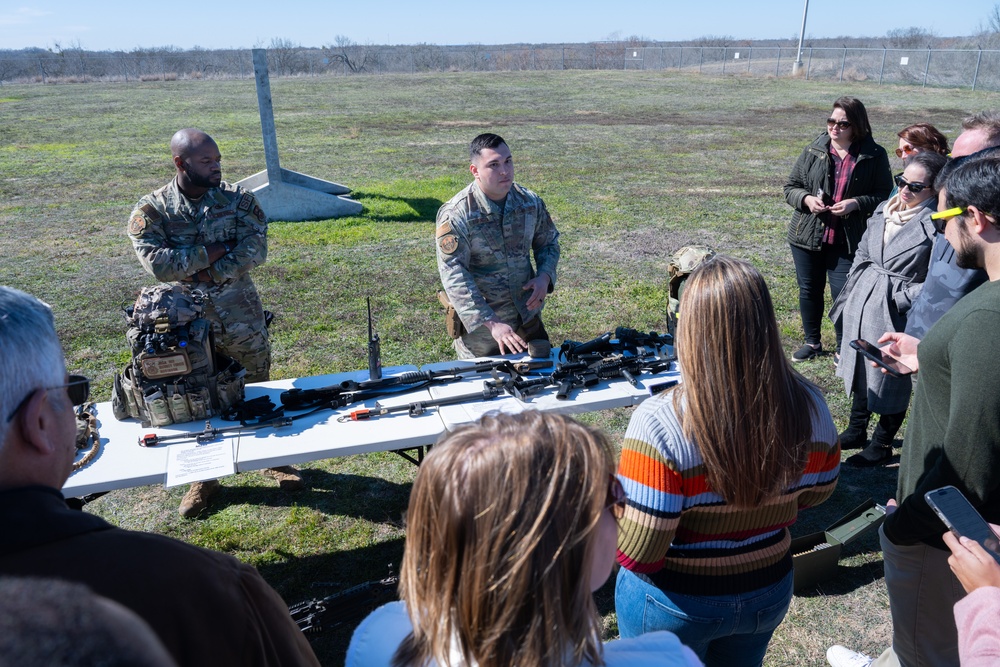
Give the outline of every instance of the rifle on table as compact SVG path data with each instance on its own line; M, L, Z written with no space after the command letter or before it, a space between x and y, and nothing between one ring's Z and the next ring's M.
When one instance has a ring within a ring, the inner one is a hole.
M338 384L314 389L294 388L281 393L280 401L289 411L319 407L345 407L353 403L403 391L410 391L434 384L444 384L462 379L468 375L499 372L520 375L536 369L551 367L553 362L546 360L514 362L509 360L488 360L465 366L446 369L408 372L378 380L360 381L346 380Z
M382 604L396 598L397 576L391 574L384 579L369 581L320 599L312 599L289 606L290 615L303 633L318 633L329 627L335 627L344 623L358 621Z
M580 387L587 388L597 385L603 380L623 378L636 388L639 384L636 376L644 373L655 374L668 370L673 360L669 358L664 359L654 355L630 356L618 353L605 356L597 353L587 355L580 355L576 361L557 364L556 372L550 377L560 386L555 397L559 400L567 400L572 389Z
M138 444L143 447L153 447L168 441L187 439L193 439L199 443L209 442L224 433L237 431L254 430L265 428L276 428L291 425L294 419L287 417L277 417L272 419L253 424L230 427L218 428L214 427L210 421L206 421L204 430L197 433L183 433L161 436L151 433L139 437Z
M637 330L625 327L617 327L614 333L607 332L589 341L583 342L565 340L560 348L559 358L569 361L575 361L584 356L592 354L598 354L605 355L619 353L625 353L638 356L643 356L641 350L654 352L665 345L673 345L673 336L669 334L659 334L654 331L644 333Z
M358 421L366 420L398 412L407 412L412 417L419 416L430 408L464 403L483 400L491 400L506 393L504 386L495 384L490 381L484 381L483 391L450 397L420 401L394 406L385 406L376 401L374 408L360 408L337 418L337 422Z

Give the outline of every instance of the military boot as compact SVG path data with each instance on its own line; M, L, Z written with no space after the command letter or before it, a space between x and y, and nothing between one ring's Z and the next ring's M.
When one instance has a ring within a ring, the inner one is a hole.
M207 507L209 499L217 492L220 487L218 480L208 480L192 483L183 497L178 510L181 516L187 518L191 518L196 516Z
M304 485L301 474L292 466L282 466L280 467L266 469L263 471L264 475L277 481L282 491L294 491L302 489Z

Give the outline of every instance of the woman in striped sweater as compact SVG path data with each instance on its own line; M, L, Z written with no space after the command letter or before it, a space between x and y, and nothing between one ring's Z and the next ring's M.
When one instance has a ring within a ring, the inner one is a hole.
M635 411L625 435L618 474L630 499L619 527L616 608L622 638L658 630L671 630L708 665L760 665L772 633L784 617L793 594L789 531L799 510L823 502L833 492L839 470L840 453L835 426L820 391L793 370L782 349L770 295L762 275L747 262L720 256L698 268L687 280L678 332L678 354L684 382L671 392L649 399Z

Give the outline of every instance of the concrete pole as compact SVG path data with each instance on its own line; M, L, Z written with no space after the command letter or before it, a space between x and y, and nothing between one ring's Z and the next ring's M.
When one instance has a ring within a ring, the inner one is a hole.
M808 10L808 0L805 0L799 41L796 60L793 64L793 68L792 72L793 76L797 75L800 71L803 65L802 59L804 35L806 27L807 14Z
M253 49L252 54L254 65L260 119L261 123L264 153L268 181L272 183L280 182L282 178L278 154L278 150L269 79L267 59L267 53L265 49Z

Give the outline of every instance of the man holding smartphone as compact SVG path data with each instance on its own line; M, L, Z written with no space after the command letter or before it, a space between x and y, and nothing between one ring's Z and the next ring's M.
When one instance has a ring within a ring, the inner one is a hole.
M959 665L957 631L953 620L941 610L950 609L965 593L947 565L949 553L941 540L944 526L924 499L925 492L951 484L961 490L988 522L1000 523L1000 356L1000 185L1000 157L971 157L947 170L934 221L954 250L960 268L984 268L990 280L959 301L929 330L922 341L902 333L885 334L879 342L891 341L881 351L920 372L900 464L897 508L887 516L880 533L893 623L893 645L870 664L877 665ZM837 645L828 651L827 658L833 666L866 664L861 655Z

